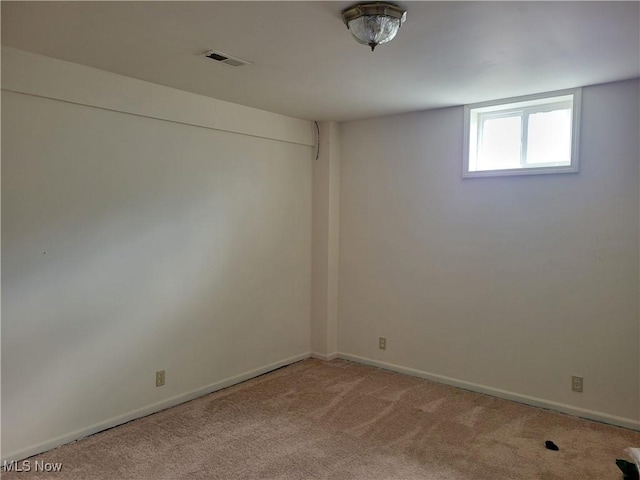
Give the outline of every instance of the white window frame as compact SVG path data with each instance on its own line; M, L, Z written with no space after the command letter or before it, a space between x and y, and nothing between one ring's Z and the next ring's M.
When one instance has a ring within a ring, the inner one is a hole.
M478 103L464 106L464 131L463 178L498 176L529 175L560 173L575 173L579 171L579 143L581 98L582 88L564 90ZM571 137L571 157L569 165L559 165L555 163L528 165L526 161L527 152L528 120L529 115L542 112L557 110L559 106L572 108ZM478 170L472 169L477 158L483 125L488 119L518 115L522 118L520 167L506 169Z

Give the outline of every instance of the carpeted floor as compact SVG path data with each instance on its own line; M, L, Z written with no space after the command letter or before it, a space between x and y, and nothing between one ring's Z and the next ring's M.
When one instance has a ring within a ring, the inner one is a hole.
M61 473L4 473L2 479L200 479L249 480L253 479L472 480L620 480L622 476L615 463L626 447L640 445L640 432L609 426L346 361L338 360L327 362L309 359L235 386L50 451L28 460L63 463ZM545 449L545 440L552 440L560 447L559 452Z

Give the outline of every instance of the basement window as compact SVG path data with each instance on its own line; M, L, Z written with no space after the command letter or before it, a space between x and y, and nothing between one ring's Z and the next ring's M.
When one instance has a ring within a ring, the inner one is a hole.
M578 171L578 147L581 93L581 89L562 91L467 105L464 108L464 164L463 177L474 177L533 174L569 173Z

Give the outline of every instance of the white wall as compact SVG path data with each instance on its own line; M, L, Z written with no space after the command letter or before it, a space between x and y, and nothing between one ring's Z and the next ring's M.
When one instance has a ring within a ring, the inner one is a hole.
M311 232L312 129L310 123L218 101L76 65L3 48L2 139L2 458L20 458L307 356L310 349ZM155 370L166 369L166 387L155 388Z
M492 393L630 426L640 427L639 286L639 84L637 80L584 88L580 170L579 174L473 179L461 179L463 111L460 107L351 122L342 125L340 217L339 350L345 357L387 366ZM584 376L584 394L570 390L570 375ZM378 350L378 336L388 337L387 351Z

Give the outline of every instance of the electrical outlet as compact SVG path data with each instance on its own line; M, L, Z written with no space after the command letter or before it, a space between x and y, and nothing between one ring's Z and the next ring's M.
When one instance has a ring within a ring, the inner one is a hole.
M165 371L163 370L161 371L157 371L156 374L156 387L164 386L165 384Z
M580 393L584 392L583 391L583 377L576 376L572 376L572 391Z
M379 337L379 349L384 350L386 350L386 338L384 337Z

